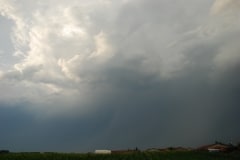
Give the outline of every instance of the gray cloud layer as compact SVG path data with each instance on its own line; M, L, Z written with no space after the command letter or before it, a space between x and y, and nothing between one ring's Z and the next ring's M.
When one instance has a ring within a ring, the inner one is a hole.
M239 120L239 94L240 80L238 72L240 62L239 45L239 5L237 0L196 1L188 0L154 0L150 1L138 0L129 1L125 0L119 1L77 1L52 0L47 2L23 0L19 3L12 1L0 0L1 19L6 18L14 22L11 33L12 43L3 54L9 55L4 61L0 61L2 65L13 66L9 68L0 68L0 119L1 125L0 142L0 148L8 148L18 151L88 151L98 148L113 148L113 149L138 147L142 148L175 145L194 146L219 140L227 142L232 141L239 141L240 127L236 124ZM7 24L3 19L0 23ZM7 40L9 35L5 35Z

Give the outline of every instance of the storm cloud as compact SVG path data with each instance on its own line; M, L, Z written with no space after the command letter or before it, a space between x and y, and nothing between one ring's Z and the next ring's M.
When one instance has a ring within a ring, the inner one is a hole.
M117 149L158 147L169 146L196 146L216 141L231 142L239 142L240 128L238 124L240 109L240 77L238 71L240 67L240 48L238 43L240 39L240 16L238 0L149 0L121 0L116 1L104 0L97 1L93 0L61 0L37 1L23 0L19 2L8 0L0 0L1 25L0 66L0 148L6 148L16 151L68 151L85 152L100 148Z

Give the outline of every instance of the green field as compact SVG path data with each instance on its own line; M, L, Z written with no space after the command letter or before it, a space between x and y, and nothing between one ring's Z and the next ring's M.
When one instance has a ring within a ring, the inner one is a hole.
M120 154L104 155L86 154L66 153L16 153L0 154L0 160L240 160L240 152L224 153L219 153L197 152L189 151L187 152L175 152L153 153L146 152L134 153Z

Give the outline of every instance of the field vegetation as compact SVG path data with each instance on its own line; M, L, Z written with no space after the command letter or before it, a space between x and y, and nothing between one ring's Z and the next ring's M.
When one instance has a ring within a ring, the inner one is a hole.
M214 153L195 151L186 151L182 152L178 151L174 151L170 152L144 152L130 153L118 154L102 155L98 155L91 153L84 154L72 153L12 153L0 154L0 160L240 160L240 152L238 151L233 152L229 153Z

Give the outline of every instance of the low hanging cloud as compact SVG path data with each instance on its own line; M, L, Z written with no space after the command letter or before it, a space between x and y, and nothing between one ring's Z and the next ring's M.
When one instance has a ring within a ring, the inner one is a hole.
M99 148L129 148L137 146L141 148L177 145L194 146L218 140L227 142L231 140L238 141L240 129L237 125L239 109L239 80L238 70L240 62L239 51L239 32L240 24L238 7L240 3L236 0L206 0L200 1L184 0L172 1L166 0L152 1L136 0L130 1L124 0L118 1L72 0L68 1L62 0L37 1L21 0L21 3L7 0L0 0L0 9L1 17L13 21L11 33L13 52L7 53L18 60L13 64L8 60L0 62L11 65L10 69L0 68L0 110L0 114L9 116L0 116L0 122L9 121L9 128L5 124L0 130L4 130L4 145L11 147L11 143L15 142L14 150L28 150L87 151ZM7 136L7 132L20 133ZM30 137L31 141L24 142Z

